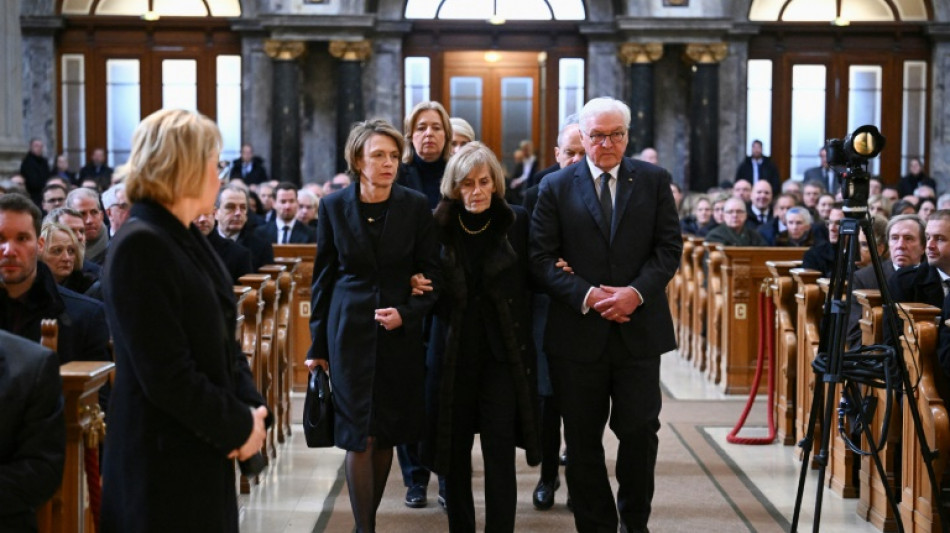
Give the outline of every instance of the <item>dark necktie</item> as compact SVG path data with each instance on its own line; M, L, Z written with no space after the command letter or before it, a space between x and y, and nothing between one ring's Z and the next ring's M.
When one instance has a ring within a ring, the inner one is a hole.
M943 291L945 298L950 292L950 278L949 278L942 280L942 285Z
M600 201L605 220L608 228L611 228L613 203L609 185L611 175L608 173L604 173L600 176L601 182Z
M286 224L283 228L282 233L281 244L287 244L289 241L289 236L290 226Z

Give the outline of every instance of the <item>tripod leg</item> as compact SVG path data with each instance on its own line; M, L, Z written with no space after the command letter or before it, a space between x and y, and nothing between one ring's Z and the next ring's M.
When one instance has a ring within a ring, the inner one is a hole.
M805 427L803 437L797 445L803 449L802 458L802 462L793 515L790 531L795 533L797 530L803 497L805 483L807 478L807 474L810 468L810 460L813 447L816 425L819 420L820 413L824 404L824 388L819 385L822 383L823 374L817 372L815 375L816 385L811 407L809 413L808 421Z
M816 462L818 465L818 482L813 523L813 532L818 533L820 528L820 523L826 472L829 458L829 450L832 421L835 411L835 407L834 403L831 399L835 397L837 382L833 380L829 380L825 385L826 389L824 401L824 416L822 424L819 450L815 457Z

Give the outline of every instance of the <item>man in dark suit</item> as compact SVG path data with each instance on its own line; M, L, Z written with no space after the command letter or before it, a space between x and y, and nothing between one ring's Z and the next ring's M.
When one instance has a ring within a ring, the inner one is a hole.
M230 174L230 179L242 179L247 185L264 183L268 180L267 172L264 168L262 158L253 154L253 147L249 144L244 144L241 148L241 157L236 159L232 162Z
M215 224L214 211L200 215L195 219L194 223L199 230L206 238L221 260L235 285L239 284L239 277L252 272L250 251L233 241L222 237L220 233L215 230Z
M26 198L17 194L0 195L0 284L0 328L16 335L36 342L40 340L42 319L57 319L59 326L58 356L61 364L72 361L108 361L112 358L108 348L109 333L102 304L58 285L47 265L37 259L42 240L39 235L41 216L39 209Z
M915 268L902 269L889 279L888 286L892 299L896 302L917 302L941 307L950 290L950 210L940 210L933 213L927 222L925 232L925 254L928 261Z
M285 244L307 244L316 242L315 229L296 220L298 208L297 191L295 186L288 182L282 182L275 188L275 196L274 209L277 215L264 225L256 228L255 232L258 237L270 243Z
M772 209L773 190L768 181L760 180L752 187L752 201L747 207L747 214L746 223L751 229L756 230L761 226L770 222L775 218Z
M735 181L743 179L754 185L757 181L762 180L768 181L772 186L773 191L780 191L780 180L779 171L769 157L763 155L763 146L761 140L753 140L751 147L751 155L745 158L738 168L735 177Z
M42 190L51 174L51 168L49 163L45 156L45 146L43 141L38 138L33 138L30 142L30 146L29 150L22 160L19 173L24 179L26 189L30 197L38 207L42 202Z
M217 231L221 237L228 239L242 246L250 251L253 271L258 271L262 266L274 263L273 250L271 244L258 236L247 227L249 201L247 190L235 184L229 184L219 191L215 204L215 218L217 222Z
M523 199L523 191L527 189L531 184L531 178L539 169L539 161L533 150L533 145L531 141L526 139L521 141L519 145L519 149L522 154L522 160L514 165L510 179L507 185L506 198L511 203L521 203Z
M0 411L0 528L4 531L36 531L36 512L55 492L60 485L64 466L65 448L65 427L59 362L54 352L40 345L0 330L0 403L3 407Z
M924 253L925 227L921 220L915 215L898 215L890 220L886 227L886 244L889 260L882 260L882 269L886 283L896 271L915 267L919 264ZM854 275L854 285L853 290L870 289L881 289L871 264L856 271ZM854 347L861 344L861 331L860 326L861 306L852 304L849 318L848 347ZM859 237L863 249L869 246L862 231ZM883 243L877 242L879 250L883 247Z
M96 182L100 190L107 190L112 184L111 182L114 169L107 165L105 159L105 151L101 148L95 148L92 153L91 160L79 171L79 183L86 179L91 179Z
M551 363L555 392L560 398L569 458L566 473L578 531L617 531L619 511L622 532L647 531L653 492L661 400L659 381L660 354L676 348L671 317L664 290L679 265L682 243L668 172L649 164L624 157L631 111L626 104L611 98L596 98L585 105L578 118L587 159L546 177L541 186L531 225L531 259L533 271L552 296L543 345ZM618 437L617 478L619 485L616 505L607 474L601 438L609 417L611 428ZM571 275L554 266L562 256L575 272Z
M836 195L840 187L837 176L833 168L828 165L827 158L827 150L823 147L819 150L820 165L806 170L804 174L803 182L815 182L822 183L829 194Z

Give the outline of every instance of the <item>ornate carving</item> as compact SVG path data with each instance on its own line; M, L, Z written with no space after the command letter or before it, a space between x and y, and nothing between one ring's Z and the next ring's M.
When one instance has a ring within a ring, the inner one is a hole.
M286 61L295 60L301 57L306 52L306 46L304 42L300 41L288 41L268 39L264 41L264 50L267 56L273 59Z
M620 45L618 55L625 64L646 63L651 63L656 61L662 57L663 51L663 47L662 43L656 42L651 43L624 43Z
M331 41L329 45L329 52L332 56L345 61L364 61L369 58L372 52L372 48L371 41L367 40L359 41Z
M722 41L717 43L696 43L688 44L684 53L685 60L691 63L707 64L718 63L724 59L728 52L728 45Z

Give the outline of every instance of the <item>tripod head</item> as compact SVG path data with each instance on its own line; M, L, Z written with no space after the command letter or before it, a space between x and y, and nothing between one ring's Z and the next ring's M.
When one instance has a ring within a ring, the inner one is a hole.
M842 181L842 196L844 200L844 211L847 217L853 214L862 214L866 212L870 186L870 177L867 170L869 160L878 156L885 145L886 139L874 125L863 125L842 139L828 139L825 146L828 164L833 168Z

